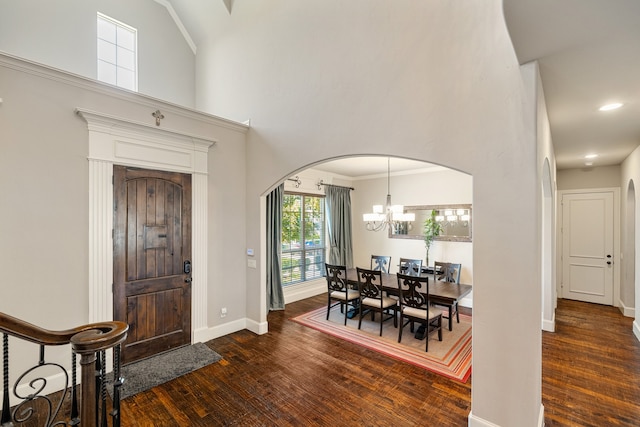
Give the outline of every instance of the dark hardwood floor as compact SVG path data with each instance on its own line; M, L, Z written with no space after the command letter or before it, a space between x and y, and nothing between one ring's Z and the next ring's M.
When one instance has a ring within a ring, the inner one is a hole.
M543 372L542 395L545 412L546 427L567 426L640 426L640 344L632 332L632 318L622 316L618 308L567 300L559 300L556 315L556 333L543 332Z
M381 355L290 321L291 317L325 304L325 295L287 305L286 311L269 313L269 333L259 336L247 331L242 331L210 341L208 345L224 357L222 361L124 400L122 410L123 426L356 426L468 426L471 381L463 384ZM640 345L631 332L632 319L623 317L617 308L560 300L557 312L557 333L543 333L543 399L546 426L640 426Z

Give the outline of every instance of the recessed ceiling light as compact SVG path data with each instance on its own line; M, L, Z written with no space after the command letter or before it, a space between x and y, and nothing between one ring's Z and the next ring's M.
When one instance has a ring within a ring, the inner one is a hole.
M592 166L593 164L593 162L585 162L585 166Z
M598 157L598 154L589 154L584 156L585 159L592 159Z
M604 105L599 108L599 111L608 111L617 109L623 106L623 104L621 103L612 103L610 104Z

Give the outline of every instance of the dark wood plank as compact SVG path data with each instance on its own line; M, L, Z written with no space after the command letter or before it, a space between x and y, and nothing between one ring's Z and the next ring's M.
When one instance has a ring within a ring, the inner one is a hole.
M632 332L632 318L622 316L618 308L568 300L560 300L556 316L556 333L543 332L543 380L542 389L546 426L640 426L640 345Z
M191 176L187 174L114 166L114 178L117 231L115 229L114 261L114 317L136 326L128 339L122 359L126 364L139 358L151 356L156 352L187 344L191 342L191 308L190 273L183 273L183 263L191 259ZM129 298L129 311L124 311L125 298ZM176 290L171 295L167 295L168 290ZM177 305L176 298L182 298Z
M212 340L206 344L222 355L224 360L123 401L123 426L216 426L231 425L254 426L293 426L310 425L325 426L400 425L467 426L471 402L471 381L462 384L373 352L295 323L289 318L326 304L326 294L287 305L286 310L269 313L269 333L259 336L245 330ZM557 312L557 333L543 333L543 400L546 426L640 426L640 345L631 332L631 319L622 316L617 308L560 300ZM470 314L469 310L461 308L461 313Z

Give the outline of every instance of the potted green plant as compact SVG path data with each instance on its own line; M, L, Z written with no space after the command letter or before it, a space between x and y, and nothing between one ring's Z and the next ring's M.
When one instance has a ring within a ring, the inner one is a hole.
M423 232L423 236L426 248L426 262L427 268L429 265L429 252L430 248L433 243L435 238L439 236L442 230L441 224L436 221L436 211L432 209L430 216L424 221Z

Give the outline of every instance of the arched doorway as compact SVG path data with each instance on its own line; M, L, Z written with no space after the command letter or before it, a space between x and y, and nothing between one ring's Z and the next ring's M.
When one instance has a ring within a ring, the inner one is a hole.
M353 156L337 159L330 159L293 172L284 179L285 191L324 195L324 189L320 183L351 187L352 207L354 265L368 265L372 253L390 254L394 266L400 257L408 257L425 259L426 251L423 239L419 236L413 239L402 239L390 237L387 230L376 232L367 230L362 218L363 213L371 212L372 205L385 203L386 194L391 194L393 204L401 204L407 206L457 204L472 204L472 175L434 164L397 157L390 157L389 180L387 174L387 156ZM430 250L430 259L462 263L461 283L473 284L473 270L472 241L436 241ZM326 281L322 279L285 287L285 302L292 302L326 291ZM472 295L460 304L471 307ZM418 231L422 225L413 225Z

